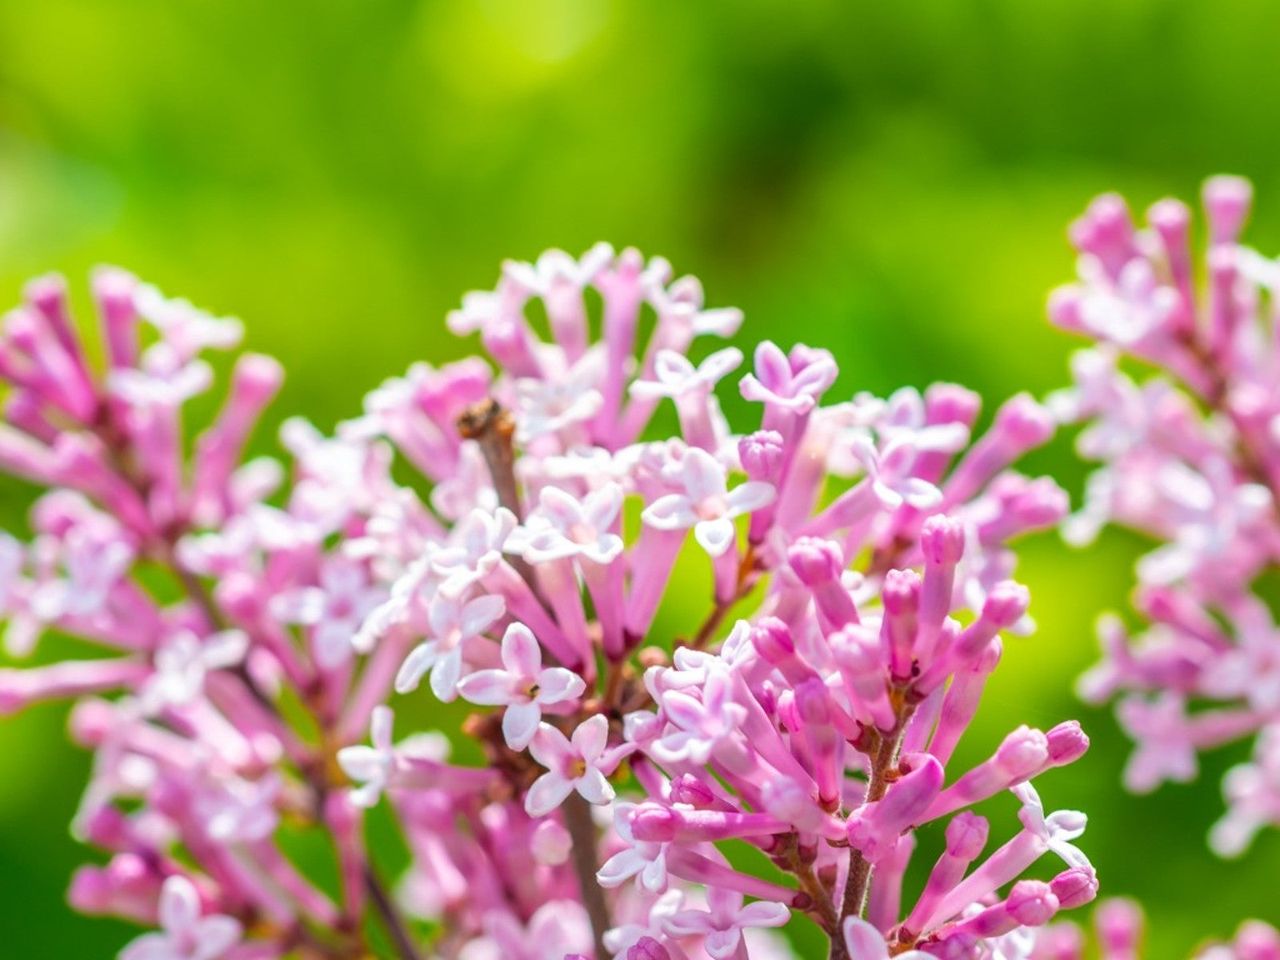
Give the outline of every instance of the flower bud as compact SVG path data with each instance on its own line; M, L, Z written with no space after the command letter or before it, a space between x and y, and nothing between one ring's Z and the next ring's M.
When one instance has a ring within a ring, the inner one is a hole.
M772 483L776 483L782 468L785 454L783 436L777 432L770 430L761 430L744 437L739 441L738 448L740 461L744 471L751 480Z
M667 949L660 943L651 937L646 936L641 938L627 950L626 960L670 960L670 955Z
M1090 743L1089 739L1082 729L1078 721L1071 720L1058 724L1047 732L1049 765L1054 767L1069 764L1080 758L1088 750Z
M1054 894L1058 898L1060 909L1071 909L1091 903L1097 897L1098 883L1096 874L1091 868L1075 867L1062 872L1053 878L1050 885Z

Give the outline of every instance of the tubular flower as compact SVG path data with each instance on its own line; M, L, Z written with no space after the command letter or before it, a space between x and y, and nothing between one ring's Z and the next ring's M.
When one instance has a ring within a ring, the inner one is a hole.
M831 957L1021 957L1058 912L1092 900L1097 879L1079 846L1084 814L1044 810L1033 781L1084 754L1089 740L1070 720L1045 732L1018 725L971 771L952 761L1010 632L1029 633L1028 590L1011 580L1013 540L1061 521L1067 498L1054 484L1012 469L1054 429L1049 409L1018 395L972 443L978 398L954 384L830 402L838 367L826 350L761 343L737 389L758 414L747 433L731 430L715 393L744 355L703 341L737 333L739 312L708 308L696 279L674 279L667 261L600 245L579 258L552 251L532 264L506 263L495 290L467 295L448 325L480 340L491 359L412 368L372 391L361 414L327 436L295 419L280 430L293 466L242 457L252 426L281 379L271 360L241 357L222 414L189 445L183 406L212 383L204 351L234 347L240 330L109 270L94 280L109 370L96 373L74 335L60 282L39 281L3 328L0 373L12 385L0 434L0 465L50 488L32 509L33 541L0 540L0 599L13 652L27 653L48 628L96 641L113 656L0 673L0 705L9 710L52 696L75 698L72 731L96 756L77 829L112 858L77 875L71 898L80 909L163 923L146 948L158 956L195 956L182 938L216 918L227 960L368 954L366 916L377 916L393 956L765 960L788 956L772 930L806 913L829 935ZM450 764L447 739L430 730L395 739L391 694L430 703L456 700L475 708L452 739L483 765ZM385 801L401 829L411 862L393 895L364 840L363 811ZM338 892L321 890L288 858L285 826L326 834L337 855ZM945 821L946 845L918 898L903 903L917 827ZM985 858L990 824L968 807L1011 790L1022 810ZM706 575L704 615L677 625L672 585ZM772 881L736 868L723 849L732 840L776 866ZM1058 862L1050 883L1021 877L1044 856ZM670 400L680 433L660 434L654 414ZM1257 519L1248 494L1229 510L1241 530ZM1218 515L1190 496L1186 516Z

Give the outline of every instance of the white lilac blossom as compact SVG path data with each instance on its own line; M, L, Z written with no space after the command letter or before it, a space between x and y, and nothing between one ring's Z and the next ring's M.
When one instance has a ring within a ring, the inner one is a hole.
M1265 599L1264 579L1280 562L1280 394L1275 390L1280 368L1275 309L1280 266L1239 242L1251 200L1251 186L1241 178L1210 178L1203 190L1208 232L1202 289L1197 283L1190 240L1191 212L1176 200L1162 200L1148 210L1146 226L1136 227L1123 200L1110 194L1095 201L1070 230L1079 254L1079 280L1052 295L1049 311L1054 323L1096 341L1073 359L1074 385L1049 398L1061 421L1083 425L1077 441L1082 457L1100 464L1087 481L1083 507L1064 527L1069 538L1086 543L1107 523L1132 528L1156 541L1137 566L1136 612L1145 623L1133 631L1113 615L1099 622L1104 659L1081 680L1081 693L1092 702L1116 700L1119 722L1137 745L1123 777L1132 790L1147 792L1165 782L1195 779L1199 754L1234 741L1253 740L1253 759L1230 771L1224 783L1228 812L1209 834L1212 849L1225 856L1240 855L1260 829L1280 822L1280 633Z
M1060 522L1066 495L1012 465L1052 433L1051 413L1026 396L1013 397L971 443L979 398L954 384L832 401L837 365L824 349L762 343L736 389L758 412L745 434L731 430L715 394L744 355L704 341L736 333L741 314L707 307L698 281L674 277L667 261L599 245L580 258L552 251L533 264L507 263L495 291L467 295L449 326L479 337L489 356L433 368L420 363L370 393L363 414L326 435L299 419L280 430L292 468L244 456L252 426L281 380L273 361L242 356L216 422L188 444L184 403L213 382L202 351L233 348L241 330L107 270L94 280L109 371L96 373L71 326L61 281L39 280L4 325L0 371L11 387L0 432L0 466L51 488L32 510L32 541L0 540L0 599L14 650L28 652L46 627L94 641L111 656L0 672L0 706L12 710L51 696L75 698L71 731L96 757L75 829L110 858L77 874L70 897L78 909L161 923L141 955L188 960L351 957L675 960L781 960L790 953L774 931L807 914L829 936L831 958L923 957L1022 960L1056 914L1091 901L1098 883L1077 841L1085 815L1044 809L1033 781L1084 754L1089 741L1072 720L1041 732L1018 724L970 771L952 760L1001 655L1002 632L1028 630L1028 591L1011 579L1016 538ZM451 735L393 732L392 691L427 707L446 700L477 707ZM393 891L381 851L365 845L364 811L383 804L395 815L410 862ZM339 882L324 890L290 860L285 827L328 837ZM711 588L702 616L670 631L668 596L689 564L707 569ZM947 843L914 900L903 890L919 827L936 826ZM1225 513L1243 531L1258 518L1248 495L1221 507L1198 490L1183 498L1184 525ZM1020 818L992 825L969 807L1011 790ZM733 866L725 845L749 846L777 868L770 880ZM681 428L676 437L657 433L653 414L670 400ZM215 948L191 944L192 931L217 921ZM1200 541L1189 533L1166 568L1177 570ZM1022 877L1043 857L1052 880Z

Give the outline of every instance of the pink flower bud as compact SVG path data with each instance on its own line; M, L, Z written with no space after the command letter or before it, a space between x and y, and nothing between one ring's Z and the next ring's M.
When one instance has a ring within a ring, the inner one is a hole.
M933 565L954 565L960 561L965 547L964 525L959 519L940 514L928 518L921 527L920 546L927 563Z
M1237 934L1233 946L1239 960L1280 960L1280 932L1268 924L1258 921L1250 921L1243 924Z
M848 842L874 863L891 854L901 833L919 821L938 794L944 779L944 769L933 756L928 754L913 754L903 759L903 766L909 770L891 785L883 799L865 804L852 814L847 823Z
M778 665L792 661L796 652L795 645L790 630L784 622L775 617L767 617L752 626L749 639L759 655L769 662Z
M1209 224L1212 243L1217 244L1233 243L1237 238L1248 215L1252 200L1252 185L1246 178L1220 174L1207 180L1203 189L1203 200Z
M1044 925L1055 915L1059 908L1059 902L1048 884L1041 881L1029 880L1015 883L1006 901L1009 914L1019 925L1032 927Z
M826 539L813 537L801 537L787 550L787 561L792 570L805 585L812 586L838 579L845 565L838 544Z
M636 839L649 842L669 842L675 838L679 823L679 818L675 811L656 803L646 803L641 805L631 815L631 830Z
M925 392L926 422L932 425L939 425L953 423L972 425L981 407L981 398L977 393L959 385L948 383L938 383L930 386Z
M1027 612L1030 601L1030 593L1026 587L1013 581L1003 581L991 589L984 603L981 616L999 629L1006 629L1017 623Z
M1098 885L1096 873L1091 869L1075 866L1056 875L1051 882L1052 893L1057 897L1061 909L1071 909L1091 903L1097 897Z
M695 807L706 807L711 806L717 802L716 794L702 781L693 775L685 773L673 779L670 786L671 797L673 802L686 804Z
M983 817L966 811L958 814L948 823L945 833L947 853L954 857L967 861L975 859L986 845L989 833L989 822Z
M670 955L667 949L660 943L651 937L646 936L641 938L627 950L626 960L670 960Z
M886 573L882 589L882 597L885 613L882 623L882 640L889 654L891 671L895 678L904 679L911 677L914 645L917 633L921 588L921 577L913 570L891 570Z
M1027 394L1018 394L1006 401L997 412L993 430L1021 452L1045 443L1054 433L1054 422L1047 409Z
M743 469L751 480L775 483L779 477L785 458L784 440L781 434L772 430L761 430L744 437L738 443L739 458Z
M1064 721L1049 730L1047 734L1049 762L1051 766L1062 766L1073 762L1081 757L1088 750L1090 743L1089 739L1082 729L1078 721Z

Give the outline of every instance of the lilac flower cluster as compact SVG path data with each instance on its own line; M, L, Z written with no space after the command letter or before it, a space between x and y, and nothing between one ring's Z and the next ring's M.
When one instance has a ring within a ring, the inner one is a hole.
M71 883L70 902L82 912L114 914L162 927L125 950L128 960L352 956L363 948L362 922L370 902L381 908L394 935L404 936L391 900L363 846L358 808L335 773L337 748L362 738L376 707L389 695L399 656L394 650L360 659L349 642L367 614L388 596L374 558L357 556L342 544L372 528L381 504L394 497L387 450L326 439L303 421L288 422L281 434L294 459L289 472L273 459L243 459L254 424L280 385L282 371L270 358L245 353L236 360L221 410L208 428L189 439L190 402L211 387L214 371L204 355L237 346L241 324L208 315L117 270L101 270L92 279L106 369L97 371L73 322L63 281L50 276L28 285L24 304L3 318L0 370L9 387L0 433L0 462L6 471L48 488L31 510L32 540L0 539L0 592L9 654L25 657L47 631L76 637L93 658L0 672L0 709L10 712L51 697L73 698L71 736L96 754L91 776L73 826L77 835L110 855L104 864L82 868ZM328 836L339 882L325 890L290 857L286 834L297 827ZM431 775L482 784L491 773L445 767L439 743L423 743Z
M832 958L1022 958L1056 914L1094 899L1098 881L1078 846L1085 815L1043 808L1034 778L1083 755L1089 743L1077 724L1013 729L982 764L959 771L952 758L1001 655L1001 632L1029 632L1028 591L1012 580L1014 538L1061 522L1067 498L1051 480L1020 475L1011 464L1052 434L1051 413L1025 395L1004 404L987 432L971 441L979 398L952 384L825 404L838 370L826 350L761 343L738 391L759 414L759 430L731 433L714 389L745 360L737 348L702 345L737 332L739 311L705 307L701 286L660 260L600 245L578 259L553 250L533 264L508 263L495 290L467 295L449 326L479 336L491 359L413 368L370 393L363 414L327 437L300 420L280 431L293 464L242 457L252 427L281 380L272 360L241 355L221 414L188 444L189 401L211 386L206 350L233 348L241 330L110 270L93 279L107 372L96 373L70 319L61 281L38 280L3 325L0 372L11 386L0 443L2 466L49 489L33 507L31 542L5 537L0 590L11 652L27 654L45 630L81 637L110 655L0 672L0 703L9 711L46 697L73 697L72 735L96 755L76 831L110 857L74 878L73 904L159 926L124 950L126 960L354 959L380 948L399 958L766 960L790 956L774 929L805 913L830 937ZM432 731L394 738L391 692L476 706L451 742L485 763L450 764L450 740ZM364 811L387 800L402 833L410 864L394 893L364 843ZM944 840L919 897L904 903L903 877L926 824ZM335 866L329 883L291 859L290 834L303 829L327 839ZM706 570L706 615L673 630L673 582ZM969 808L1010 791L1021 809L988 854L989 821ZM1060 862L1047 881L1021 878L1045 854ZM670 400L679 435L659 429Z
M1088 479L1084 507L1063 527L1070 540L1087 543L1109 522L1138 530L1159 543L1137 565L1136 607L1148 624L1135 634L1112 615L1099 624L1104 660L1081 680L1083 696L1098 703L1118 696L1118 720L1137 744L1124 780L1135 791L1150 791L1165 781L1188 781L1196 777L1198 752L1252 737L1253 759L1229 771L1224 782L1228 813L1211 829L1210 844L1222 856L1240 855L1260 829L1280 821L1280 634L1259 582L1280 560L1280 520L1275 509L1280 480L1280 404L1275 295L1280 276L1278 265L1238 242L1251 202L1251 185L1237 177L1215 177L1203 189L1208 226L1205 291L1196 292L1190 240L1191 213L1176 200L1162 200L1149 209L1146 228L1137 230L1123 201L1112 194L1097 199L1070 230L1079 254L1079 282L1054 292L1049 305L1054 323L1097 341L1073 359L1074 385L1049 399L1061 421L1086 424L1077 441L1082 457L1102 464ZM1157 371L1144 379L1126 372L1127 357Z

